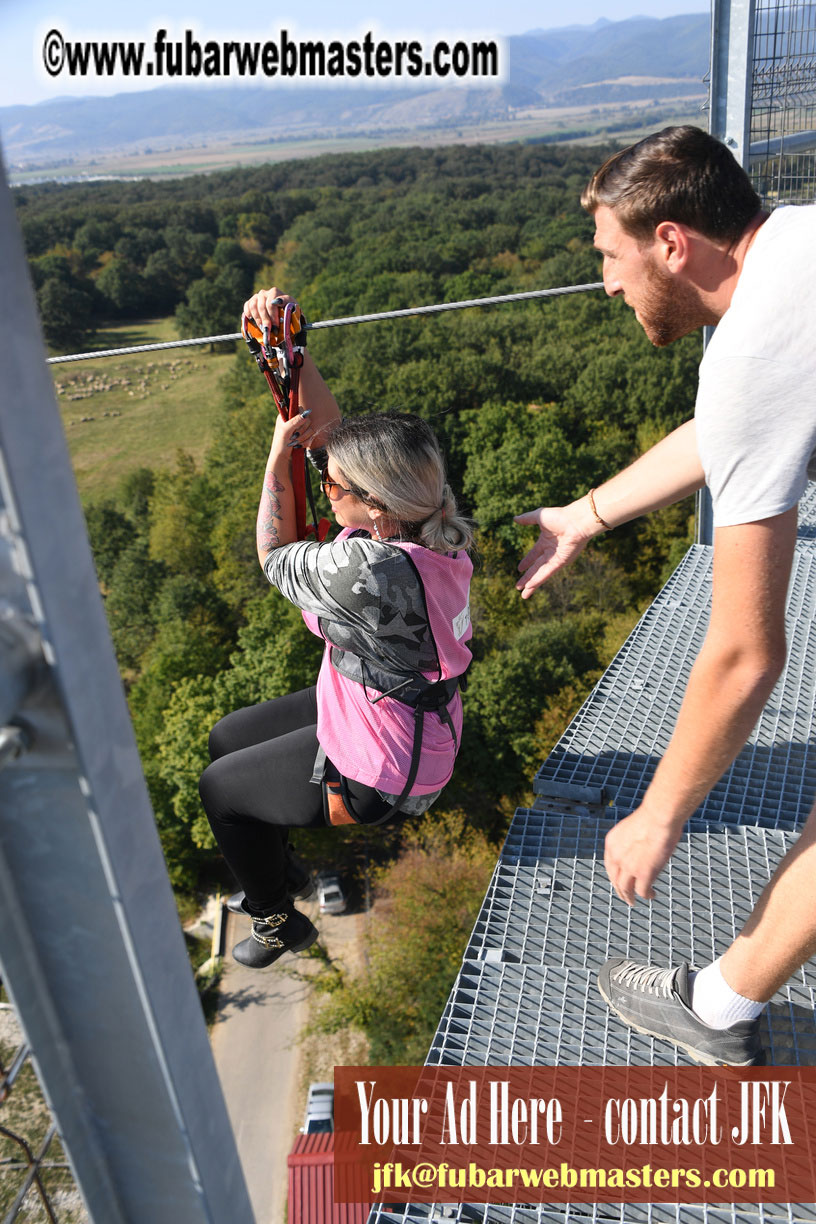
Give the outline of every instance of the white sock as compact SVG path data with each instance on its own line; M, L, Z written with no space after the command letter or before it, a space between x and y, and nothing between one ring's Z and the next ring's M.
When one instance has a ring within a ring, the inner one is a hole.
M740 1021L753 1019L760 1015L766 1005L740 995L729 986L722 974L719 959L690 976L691 1006L696 1015L706 1024L715 1029L729 1028Z

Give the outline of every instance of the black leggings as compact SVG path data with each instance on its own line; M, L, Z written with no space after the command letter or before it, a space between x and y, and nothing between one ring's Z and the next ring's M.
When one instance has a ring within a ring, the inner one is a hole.
M308 689L231 713L217 723L209 737L210 764L201 776L199 787L204 809L219 846L240 887L244 890L250 911L269 914L286 902L286 857L289 827L324 827L322 788L310 780L318 747L316 732L317 715L315 686ZM356 809L363 819L374 820L389 809L374 789L352 781L348 786Z

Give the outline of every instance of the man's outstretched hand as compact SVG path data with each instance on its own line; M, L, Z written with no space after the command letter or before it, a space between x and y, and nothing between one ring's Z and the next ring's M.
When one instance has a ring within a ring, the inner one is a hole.
M586 528L586 516L579 510L579 502L565 507L544 507L516 516L514 521L523 525L537 525L540 529L539 539L521 560L517 568L523 575L516 585L524 599L530 598L534 591L563 566L574 560L592 537L593 533Z

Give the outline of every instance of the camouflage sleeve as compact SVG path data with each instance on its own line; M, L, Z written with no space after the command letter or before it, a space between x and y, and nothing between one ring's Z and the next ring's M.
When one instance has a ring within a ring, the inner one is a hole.
M276 548L266 560L265 569L268 578L292 604L320 618L321 630L328 641L342 649L397 666L430 669L437 663L422 587L411 562L400 548L362 536L349 536L324 544L298 542Z

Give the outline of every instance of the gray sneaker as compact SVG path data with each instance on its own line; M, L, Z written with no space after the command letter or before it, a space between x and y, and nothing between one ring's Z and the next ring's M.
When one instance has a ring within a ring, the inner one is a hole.
M741 1021L726 1029L714 1029L698 1018L691 1008L687 964L668 969L659 969L623 958L612 958L605 963L598 975L598 988L603 998L620 1019L640 1033L671 1042L681 1048L696 1062L709 1066L740 1066L765 1065L765 1058L759 1035L760 1019Z

